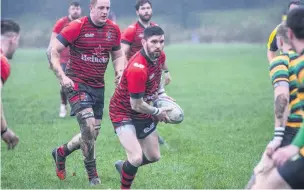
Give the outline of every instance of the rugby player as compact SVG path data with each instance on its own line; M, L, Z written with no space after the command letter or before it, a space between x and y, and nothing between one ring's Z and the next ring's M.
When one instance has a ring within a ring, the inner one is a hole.
M271 160L271 156L275 150L280 146L282 147L290 144L292 140L301 126L303 121L300 101L297 96L298 87L298 83L296 79L296 73L295 73L297 65L293 61L299 56L293 50L287 36L287 30L286 23L284 22L278 25L276 39L277 45L282 54L273 59L270 65L270 76L274 89L274 116L275 114L274 136L271 142L267 146L261 160L254 170L254 174L247 186L249 190L255 183L259 183L259 180L264 180L263 176L273 168L273 161Z
M69 8L68 13L69 11L69 15L61 18L57 21L53 27L53 29L50 40L49 46L47 52L47 56L50 63L51 52L51 48L50 50L51 45L51 41L55 39L56 37L65 26L71 21L80 18L81 14L81 8L79 3L77 2L71 2ZM61 102L59 116L60 117L65 117L67 113L67 98L65 93L64 92L62 86L60 90ZM64 72L65 72L66 65L69 59L69 49L68 47L64 49L63 49L60 54L60 60L61 66Z
M121 42L122 49L124 50L127 59L126 64L130 58L135 54L142 49L142 45L141 41L143 36L143 32L145 28L149 26L153 26L157 25L156 23L152 22L151 23L151 19L153 14L152 8L152 4L150 0L137 0L135 7L137 16L138 16L138 21L135 23L131 25L123 32ZM165 92L164 85L167 85L170 83L171 79L167 64L165 63L163 66L162 70L164 71L164 84L161 81L160 86L159 93L159 97L165 97L170 99ZM159 142L160 144L164 144L164 142L163 138L159 136Z
M1 19L1 48L0 52L1 58L1 76L0 89L2 90L4 84L7 80L9 78L10 72L10 66L8 62L8 59L12 59L15 52L19 44L20 34L20 27L15 21L7 19ZM2 102L2 98L0 99L1 113L1 137L3 141L7 144L8 148L8 150L12 149L17 145L19 141L19 137L15 135L15 134L8 126L7 122L5 118Z
M158 26L149 26L144 31L144 35L142 41L143 48L134 55L130 60L123 74L122 78L111 99L109 109L110 118L113 124L116 133L127 154L127 161L118 160L114 165L121 176L121 188L126 189L130 188L137 172L138 167L158 161L160 158L160 152L158 140L158 136L155 131L158 120L168 122L170 121L166 113L170 109L166 108L155 108L149 104L156 98L161 79L162 69L166 59L165 53L163 52L164 44L164 31Z
M117 84L124 70L124 55L120 46L121 35L119 27L113 22L108 19L108 15L110 10L110 0L90 0L90 12L89 16L82 17L71 22L60 32L52 43L51 48L51 60L52 68L58 79L66 92L71 108L71 116L76 116L78 122L80 127L80 133L74 137L71 141L53 150L52 154L56 164L56 172L59 179L64 180L66 175L65 166L66 157L76 150L81 149L84 157L84 163L88 176L90 185L95 185L100 183L100 179L97 173L95 153L95 142L100 130L101 122L103 114L104 102L104 75L109 61L110 53L114 67L115 73L115 83ZM67 64L66 72L64 72L60 64L60 51L68 46L70 47L70 60Z
M267 56L269 63L273 60L272 59L276 57L276 53L278 49L277 43L276 40L277 27L278 28L277 26L271 33L268 40L267 47ZM301 1L299 0L292 0L288 5L288 11L289 11L302 5ZM285 21L287 17L283 15L282 20Z
M280 148L273 153L272 158L276 167L267 175L262 183L258 183L253 189L304 189L304 137L303 126L302 128L295 138L293 139L292 144L284 147ZM303 105L304 101L304 94L303 96L304 88L304 8L296 8L296 9L289 11L287 18L288 36L290 43L295 51L299 54L299 57L292 61L292 64L297 66L295 70L297 78L299 83L298 88L298 96L302 105ZM303 106L301 106L302 110L303 115Z

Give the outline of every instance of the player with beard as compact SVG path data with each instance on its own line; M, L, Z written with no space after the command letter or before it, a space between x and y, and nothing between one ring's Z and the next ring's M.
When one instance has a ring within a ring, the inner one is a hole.
M115 83L117 84L124 70L124 55L121 49L120 40L121 42L121 33L117 24L108 19L108 15L110 10L110 0L90 0L90 12L89 16L82 17L71 22L59 33L51 45L51 60L52 68L62 86L66 92L71 108L71 116L76 116L81 131L67 143L55 148L52 152L52 155L56 164L56 175L62 180L66 178L65 162L68 155L77 150L81 149L84 157L84 163L88 176L90 185L97 185L101 182L97 172L95 152L95 143L101 127L101 121L103 116L105 83L104 76L111 56L115 72ZM67 65L66 72L63 71L60 65L60 51L70 45L70 59Z
M57 21L53 27L53 29L50 40L49 46L47 52L47 56L50 63L50 57L51 52L50 48L51 43L65 26L70 22L81 17L81 8L79 3L77 2L71 2L69 8L68 13L69 11L69 15L61 18ZM59 116L60 117L65 117L67 113L67 98L65 93L64 92L62 86L60 90L61 102ZM69 57L69 47L66 47L66 48L62 50L60 54L60 58L61 66L64 72L65 72L67 61L68 63Z
M150 105L158 91L159 86L161 79L162 69L166 59L165 53L163 52L164 44L164 32L159 26L149 26L144 31L144 35L142 41L143 48L139 51L130 59L124 72L122 78L111 99L109 109L110 118L113 124L116 133L127 154L127 161L116 161L115 166L121 177L121 188L126 189L130 188L139 167L148 164L158 161L160 158L160 152L158 140L158 136L155 131L156 127L155 121L163 121L168 122L170 121L167 115L168 108L156 108Z
M20 37L20 28L18 24L12 20L1 19L1 48L0 52L1 60L1 76L0 89L2 90L4 84L7 80L9 78L10 72L10 66L8 62L8 59L12 59L15 52L18 46ZM19 139L12 130L8 127L4 114L2 103L2 98L0 99L1 119L1 135L2 139L8 146L8 150L12 149L18 144L19 140Z
M141 49L142 49L142 45L141 41L143 36L143 32L145 28L149 26L153 26L158 25L152 22L151 23L151 19L153 14L152 8L152 4L150 0L138 0L135 6L137 17L138 15L138 21L135 23L131 25L123 32L122 37L121 43L127 59L126 62L127 63L129 59ZM164 84L161 81L160 86L159 93L159 97L165 97L171 99L165 92L164 85L167 85L170 83L171 79L167 64L165 63L163 66L162 70L164 71ZM164 144L164 142L163 138L159 136L159 142L160 144Z

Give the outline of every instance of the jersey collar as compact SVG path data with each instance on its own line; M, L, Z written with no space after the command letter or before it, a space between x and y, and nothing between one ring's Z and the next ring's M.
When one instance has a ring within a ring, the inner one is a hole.
M149 63L153 65L155 64L148 56L143 48L140 50L141 55L145 57L145 58L148 62Z
M90 16L86 16L88 17L88 22L89 20L90 24L96 28L103 28L104 27L106 23L104 25L100 26L95 25L92 20ZM106 22L107 22L107 21L106 20Z
M146 28L139 20L137 21L140 27L144 29ZM151 23L150 21L150 25L151 27Z

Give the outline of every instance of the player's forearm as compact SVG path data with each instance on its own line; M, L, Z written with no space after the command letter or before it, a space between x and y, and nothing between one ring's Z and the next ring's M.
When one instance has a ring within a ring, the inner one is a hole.
M116 75L120 73L120 75L123 71L125 67L125 58L122 54L121 56L117 57L114 59L113 60L114 69L116 74Z
M292 144L299 147L300 148L304 147L304 129L302 126L301 128L298 132L295 138L293 139Z
M276 52L268 50L267 52L267 56L269 63L276 57Z
M52 65L51 62L51 46L49 46L46 52L47 58L50 64L51 65Z
M275 94L274 110L275 120L275 138L280 139L283 137L284 133L284 131L288 116L289 116L289 112L290 112L288 108L289 100L289 96L287 93L281 92L282 93ZM278 87L276 88L281 88L279 87ZM277 89L275 90L280 90L278 89Z
M52 69L54 72L56 76L60 81L65 75L61 67L60 62L60 55L58 51L56 49L52 48L51 53L51 61Z
M157 114L158 109L152 106L151 106L145 102L144 101L138 102L140 101L134 101L131 97L131 106L134 111L145 114L153 114L153 115Z
M165 72L169 72L168 66L165 62L165 64L163 64L163 66L162 70Z

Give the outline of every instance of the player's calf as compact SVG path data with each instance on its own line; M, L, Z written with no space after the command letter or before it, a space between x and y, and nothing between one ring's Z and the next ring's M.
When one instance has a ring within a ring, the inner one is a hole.
M85 167L87 171L89 179L91 184L94 185L96 180L94 179L98 178L98 175L96 169L95 148L95 140L96 136L95 127L95 120L93 111L91 108L87 108L77 113L77 119L80 126L81 134L81 141L80 146L83 153ZM94 184L91 183L91 181L94 181Z

